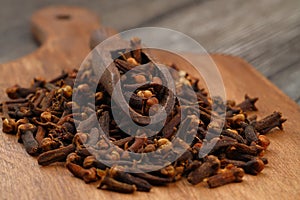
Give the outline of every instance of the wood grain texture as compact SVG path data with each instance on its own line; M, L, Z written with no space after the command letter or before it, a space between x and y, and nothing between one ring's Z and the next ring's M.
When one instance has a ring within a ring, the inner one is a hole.
M270 162L261 174L257 176L247 175L241 184L231 184L215 189L208 189L203 185L191 186L184 180L166 187L156 187L149 193L138 192L133 195L120 194L107 191L97 190L95 184L86 184L81 180L75 178L60 164L44 167L38 166L36 159L27 155L22 145L17 143L15 136L0 133L0 173L2 180L0 184L0 199L129 199L142 199L146 200L171 199L297 199L300 194L300 171L299 167L300 157L299 146L300 136L298 132L300 128L300 110L299 106L254 69L251 65L239 58L225 55L211 55L217 65L223 78L228 98L241 101L245 93L251 96L257 96L261 99L257 104L260 118L274 111L282 111L284 117L289 118L284 127L284 131L274 130L270 135L271 145L266 154ZM77 25L68 26L64 24L60 31L68 32L68 37L59 37L55 40L47 39L47 35L41 37L43 30L34 32L44 43L38 51L17 61L11 63L0 65L1 72L0 83L0 100L5 99L3 89L14 83L25 84L37 74L50 78L60 73L61 69L79 65L84 52L88 52L88 38L86 32L88 28L92 29L99 26L96 22L92 27L85 27L88 23L79 24L86 29L79 29ZM43 17L43 13L39 13L37 21L32 22L38 24L41 20L48 25L39 28L46 28L49 37L53 37L52 26L57 24L48 22L49 18ZM198 66L207 67L207 57L197 54L186 54L189 58L194 60ZM177 57L164 57L160 58L161 62L180 62ZM180 67L196 75L193 68L181 62ZM80 23L88 16L81 16L76 23ZM79 37L85 39L81 41L69 43ZM53 14L54 10L48 9L43 12ZM57 56L55 52L60 54L54 59L50 56ZM81 49L73 52L69 49ZM94 19L93 15L87 21ZM52 45L46 45L50 40ZM75 13L82 13L88 14L83 11ZM68 42L63 45L59 42ZM157 58L163 55L158 53ZM46 53L46 57L42 52Z
M297 0L275 0L277 1L265 0L258 1L252 0L248 1L234 0L223 1L217 0L203 2L172 14L167 17L144 25L153 26L166 27L180 31L194 38L210 52L217 53L224 53L239 56L250 62L251 64L267 77L277 76L277 79L271 79L276 85L294 99L299 90L295 90L295 86L300 89L300 79L291 79L294 86L290 86L291 80L280 76L281 72L286 71L285 73L300 72L300 68L299 64L300 58L299 54L300 48L300 2ZM289 66L293 66L293 71Z

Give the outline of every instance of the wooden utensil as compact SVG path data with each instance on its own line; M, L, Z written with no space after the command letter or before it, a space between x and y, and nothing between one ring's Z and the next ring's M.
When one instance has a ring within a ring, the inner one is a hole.
M142 199L146 200L177 199L298 199L300 194L300 154L299 149L300 133L300 110L299 106L254 69L251 65L237 57L225 55L210 55L217 65L223 78L228 99L242 100L245 93L260 98L257 104L259 117L265 116L275 110L281 111L288 120L284 125L284 131L274 130L270 136L271 144L266 154L270 162L259 176L246 175L243 182L238 184L231 184L215 189L208 189L202 184L195 186L188 184L186 180L164 187L154 187L150 193L137 192L132 195L119 194L107 191L97 190L94 184L87 185L83 181L73 177L61 164L45 167L38 166L36 159L27 155L22 145L18 144L15 137L1 132L0 137L0 172L1 176L0 189L0 199L129 199ZM16 83L26 86L33 77L40 76L50 79L61 73L61 69L67 70L79 66L89 51L89 42L91 31L100 27L97 17L88 11L80 8L72 7L49 7L35 13L32 18L32 30L34 35L41 43L41 47L31 54L15 61L0 65L0 86L1 90L0 97L1 102L6 99L4 91L8 87ZM164 62L178 62L178 66L192 74L194 69L173 57L167 57L160 53L155 55ZM187 54L187 56L201 66L206 65L201 58L205 55Z

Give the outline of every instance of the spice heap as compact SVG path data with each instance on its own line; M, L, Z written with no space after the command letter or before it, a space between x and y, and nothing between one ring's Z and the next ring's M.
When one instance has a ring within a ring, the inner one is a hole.
M1 103L0 107L3 123L3 132L10 134L16 134L19 142L23 144L27 153L33 156L37 156L38 163L43 166L52 164L56 162L64 162L67 169L76 177L83 179L87 183L99 181L98 188L127 193L131 193L135 191L150 191L153 185L165 185L176 181L184 177L193 185L204 182L211 188L234 182L241 182L245 173L253 175L260 173L269 161L263 156L270 142L265 134L277 127L282 129L282 123L286 121L279 112L275 112L258 121L256 116L248 116L249 111L257 111L255 103L259 98L251 98L246 95L244 101L237 104L232 100L223 103L219 98L210 98L206 92L199 86L198 81L185 72L177 69L176 64L169 66L171 76L175 83L175 94L163 85L168 85L168 79L160 69L154 64L149 56L139 48L141 44L140 39L134 38L131 42L131 48L113 51L111 55L120 55L115 59L113 64L119 74L124 98L128 101L130 113L135 124L144 126L149 123L149 117L154 115L163 107L168 114L161 130L148 130L147 134L138 129L133 129L126 124L126 120L117 123L112 112L118 104L112 105L110 96L105 81L93 81L93 68L88 65L82 74L75 70L68 73L63 72L60 76L48 82L42 79L34 79L30 88L23 88L17 85L7 89L7 94L12 100ZM164 167L154 171L150 170L172 156L176 159L169 163L164 163ZM80 104L73 99L72 94L85 93L76 99L85 98L87 104ZM150 162L147 156L154 152L157 156L156 163ZM179 155L174 143L185 148L184 152ZM96 92L92 92L89 83L97 84ZM139 173L127 172L125 168L134 169L140 169ZM82 84L73 88L75 79L80 80ZM216 107L227 109L225 113L218 112ZM208 155L201 155L201 149L208 150ZM178 132L180 126L185 127L187 131ZM91 105L89 99L94 99L95 105ZM225 119L225 123L218 123L221 118ZM99 123L102 131L95 127ZM92 113L97 115L96 121ZM182 106L179 102L186 102ZM127 115L121 112L120 115ZM211 120L213 116L216 120Z

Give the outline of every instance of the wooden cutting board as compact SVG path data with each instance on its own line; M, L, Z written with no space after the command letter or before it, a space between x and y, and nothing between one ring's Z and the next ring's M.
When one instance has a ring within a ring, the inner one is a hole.
M257 105L259 109L258 116L264 116L274 111L281 111L288 120L284 125L284 131L275 130L270 134L271 144L266 153L269 163L260 175L256 176L246 175L243 182L238 184L231 184L215 189L208 189L202 184L195 186L188 184L186 180L164 187L154 187L150 193L137 192L131 195L121 194L96 189L95 184L86 184L81 180L73 177L61 164L45 167L39 166L35 158L28 156L21 144L17 143L16 137L0 132L0 199L133 199L154 200L167 199L300 199L300 154L299 150L300 132L300 110L299 106L254 69L251 65L239 58L226 55L211 55L222 75L228 98L242 101L245 93L260 97ZM88 11L80 8L72 7L51 7L39 11L32 16L32 30L34 35L42 45L36 51L29 55L14 61L0 65L0 101L7 99L4 92L6 88L16 83L25 86L36 76L42 76L50 79L60 74L62 69L70 69L78 67L89 51L90 32L100 27L97 17ZM202 66L206 64L202 62L203 55L185 54ZM182 67L191 72L192 69L187 66ZM164 56L162 60L169 60Z

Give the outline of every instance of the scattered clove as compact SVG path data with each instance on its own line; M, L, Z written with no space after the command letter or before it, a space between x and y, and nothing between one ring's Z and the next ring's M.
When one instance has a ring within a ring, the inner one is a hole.
M233 165L229 165L219 173L215 175L208 178L207 180L207 184L208 184L210 188L213 188L221 186L229 183L236 182L241 182L244 175L244 170Z
M166 185L172 182L173 180L170 178L161 177L155 176L151 174L147 173L136 173L132 175L138 177L147 181L151 184L157 186Z
M38 142L35 140L34 135L35 132L37 128L33 125L28 123L24 124L20 124L22 125L18 126L18 134L20 138L19 140L22 142L23 142L25 148L28 154L33 155L34 155L38 154L39 146Z
M128 184L126 183L120 182L108 176L107 177L107 173L100 170L97 170L97 173L100 178L100 182L98 186L99 189L105 189L114 191L122 193L132 193L136 191L137 189L135 185Z
M239 107L243 112L252 111L256 111L258 110L255 105L256 101L257 103L258 98L251 98L247 95L245 95L245 100L236 106L237 107Z
M194 171L190 172L187 178L187 179L190 183L194 185L199 183L203 181L206 178L215 174L216 174L220 167L220 162L217 157L216 157L212 155L208 156L206 161L196 169Z
M96 174L96 168L85 169L78 165L71 162L67 162L66 165L67 169L76 177L83 179L86 183L94 182L98 180L98 178Z
M61 161L65 161L65 160L69 154L75 151L75 146L72 144L70 144L70 145L56 149L48 151L45 152L39 155L37 159L39 164L44 166L47 165L57 162Z
M279 112L274 112L274 113L260 120L261 121L254 122L254 126L257 131L261 134L265 134L274 128L277 127L282 130L283 128L282 124L287 120L283 118L282 119L282 114Z
M141 191L148 192L151 190L152 186L149 182L141 178L137 177L134 176L130 174L123 171L122 170L122 169L116 167L112 167L109 172L111 176L115 178L115 179L128 184L135 185L137 189L137 191Z
M244 167L245 172L249 174L256 175L264 169L264 163L261 159L255 158L251 160L246 163Z

